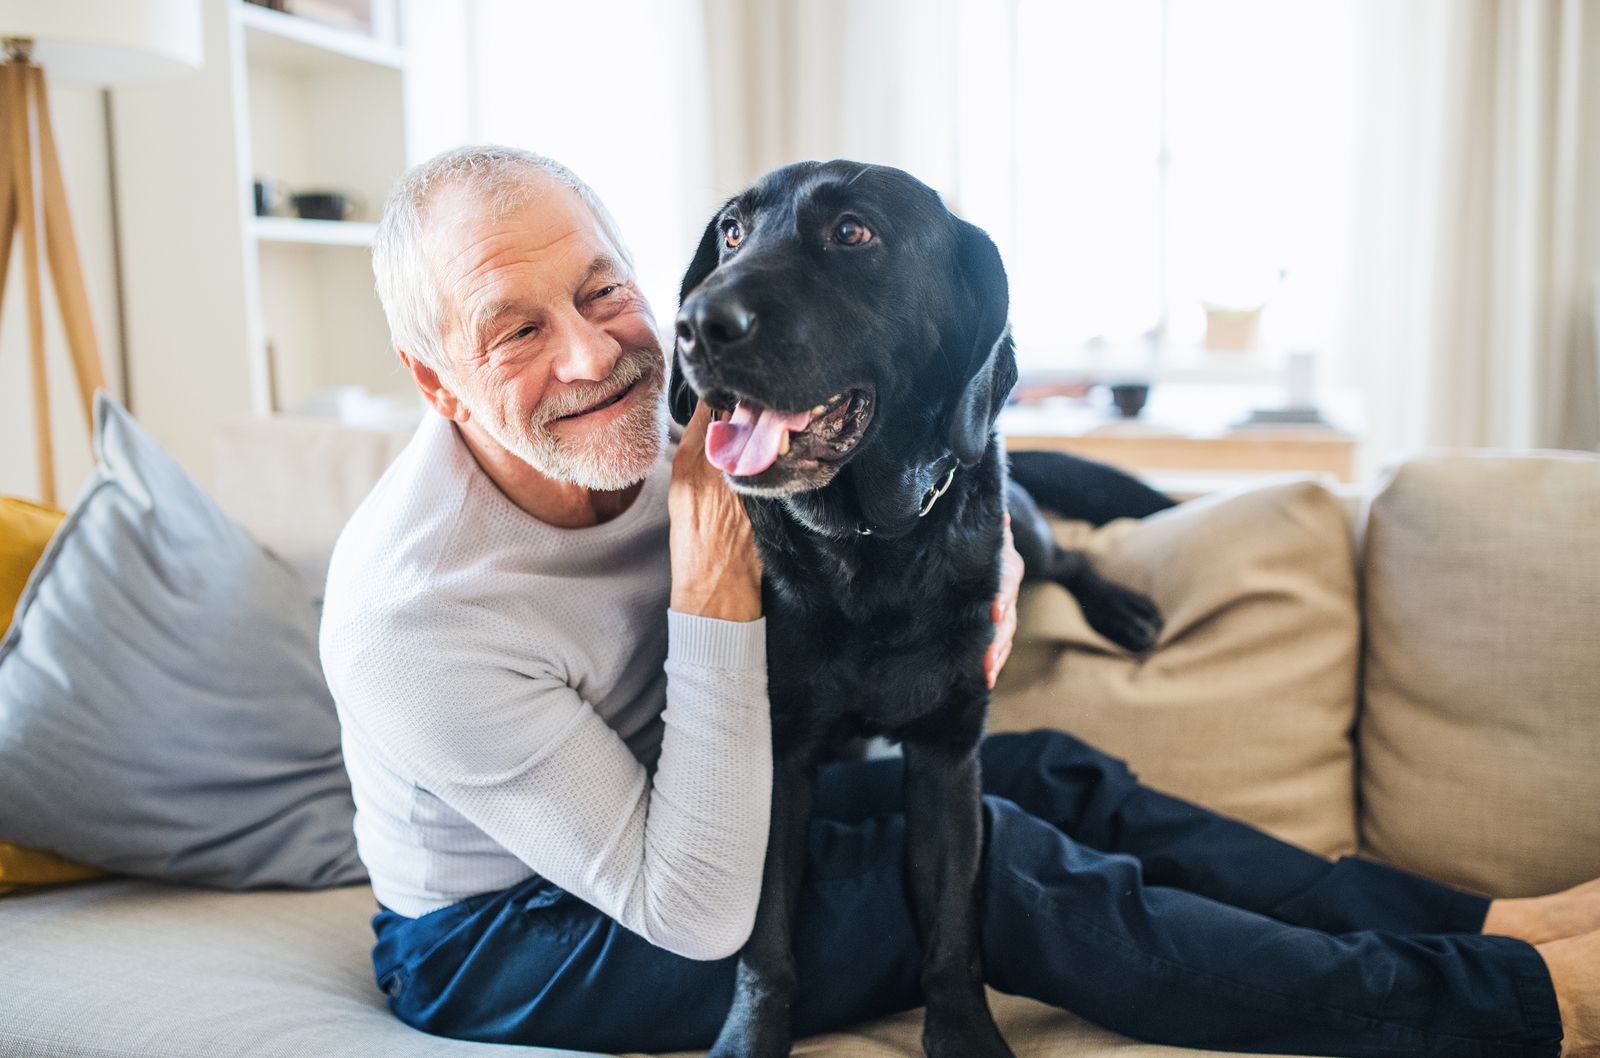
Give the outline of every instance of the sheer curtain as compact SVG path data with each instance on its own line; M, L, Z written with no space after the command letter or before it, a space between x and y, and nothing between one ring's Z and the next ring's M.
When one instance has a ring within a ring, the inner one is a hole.
M1348 230L1336 264L1347 276L1317 275L1317 282L1344 288L1340 318L1329 328L1339 375L1365 395L1371 459L1425 446L1590 447L1600 446L1600 401L1589 291L1600 255L1600 14L1578 0L1363 0L1353 30L1364 67L1356 79L1352 143L1338 143L1342 130L1326 128L1328 166L1346 166L1319 195L1347 194ZM767 167L798 158L844 155L899 165L916 172L1010 248L1041 218L1017 215L1018 166L1031 154L1020 147L1062 131L1018 122L1017 87L1002 76L1017 39L1018 0L705 0L716 183L731 189ZM1321 7L1288 7L1304 20L1330 17ZM1283 25L1284 46L1303 33ZM1093 143L1084 143L1085 164L1095 164Z
M1321 136L1285 152L1301 157L1316 149L1326 188L1288 176L1278 181L1291 223L1347 227L1301 275L1337 317L1325 331L1340 379L1364 393L1372 456L1429 445L1596 447L1600 439L1591 278L1600 268L1600 11L1581 0L1357 0L1353 47L1364 63L1350 93L1351 132L1306 110ZM659 317L670 319L678 276L711 209L771 166L799 159L844 156L902 166L942 191L957 210L988 229L1008 253L1041 224L1039 199L1018 195L1020 169L1050 137L1069 139L1089 169L1112 162L1069 123L1027 117L1012 63L1029 0L618 0L603 9L538 0L472 0L463 7L460 56L454 67L420 55L425 94L464 96L466 139L512 141L571 163L602 194L628 234ZM1254 21L1260 49L1301 47L1312 23L1350 9L1312 0L1285 1ZM1177 20L1226 22L1259 10L1243 0L1168 0ZM1061 0L1085 26L1106 17L1114 0ZM1102 90L1107 109L1126 106L1115 79ZM1302 91L1268 76L1262 97ZM1094 41L1061 41L1064 58ZM1031 51L1048 55L1053 43L1034 40Z
M707 31L713 157L718 181L731 192L770 168L797 160L843 157L900 166L943 190L953 186L960 138L956 119L960 98L955 60L959 12L966 0L703 0ZM1010 6L1010 0L986 4L998 13Z
M1369 0L1363 14L1369 61L1362 147L1357 156L1358 205L1349 325L1352 376L1368 396L1371 450L1380 453L1426 446L1595 447L1600 443L1600 405L1589 304L1590 277L1600 261L1600 28L1581 0Z

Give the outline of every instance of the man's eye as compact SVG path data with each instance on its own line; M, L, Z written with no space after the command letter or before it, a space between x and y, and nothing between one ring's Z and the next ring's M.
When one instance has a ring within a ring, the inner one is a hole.
M596 300L604 298L615 292L618 288L618 284L612 284L603 287L596 291L592 298Z
M511 335L511 340L516 340L530 336L536 332L537 328L534 324L525 324Z
M734 219L729 219L723 222L722 229L725 245L731 248L735 248L743 241L744 231L740 222Z
M855 246L869 242L873 237L873 233L857 218L849 216L840 219L833 228L832 235L834 240L844 245Z

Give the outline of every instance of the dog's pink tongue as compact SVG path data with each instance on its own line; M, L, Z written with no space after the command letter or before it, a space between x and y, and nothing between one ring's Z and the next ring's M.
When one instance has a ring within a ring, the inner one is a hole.
M776 461L784 434L792 430L803 430L810 422L809 412L784 413L768 408L762 408L758 414L748 403L740 402L730 420L709 423L706 436L706 455L708 460L722 471L737 476L748 476L762 473Z

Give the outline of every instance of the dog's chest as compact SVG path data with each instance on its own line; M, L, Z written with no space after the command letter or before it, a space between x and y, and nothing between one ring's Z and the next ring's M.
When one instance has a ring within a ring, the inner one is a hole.
M982 690L981 659L991 633L984 592L940 563L925 560L902 563L836 563L831 574L814 558L798 563L769 554L767 605L769 656L769 695L775 715L802 716L819 721L850 721L863 733L889 733Z

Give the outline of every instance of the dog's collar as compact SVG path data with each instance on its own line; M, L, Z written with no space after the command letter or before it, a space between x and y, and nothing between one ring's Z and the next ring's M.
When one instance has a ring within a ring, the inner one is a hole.
M959 463L952 462L941 482L927 491L917 513L919 518L927 516L937 501L948 489L953 481Z
M944 495L951 485L960 462L952 459L949 466L942 479L924 493L916 515L919 519L925 517L930 513L938 499ZM874 534L874 527L862 521L856 528L857 535L869 536Z

